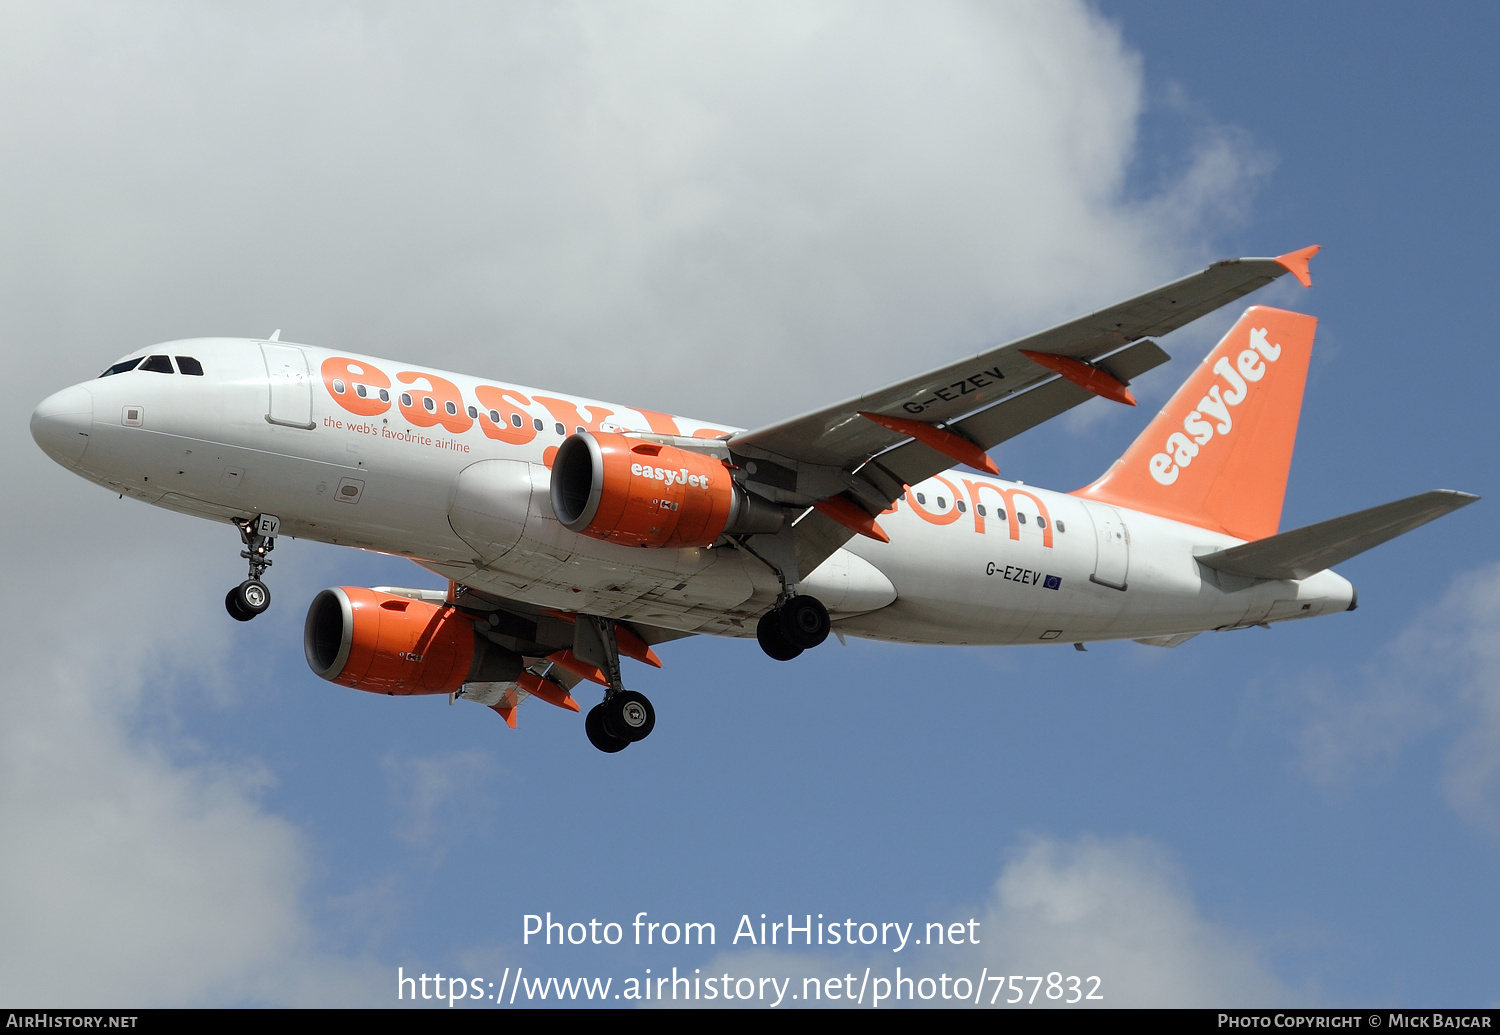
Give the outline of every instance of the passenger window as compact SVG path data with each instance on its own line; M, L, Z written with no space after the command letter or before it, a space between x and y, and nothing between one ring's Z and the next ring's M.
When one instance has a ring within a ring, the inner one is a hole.
M181 374L194 376L203 376L204 372L201 364L196 358L183 356L176 356L176 363Z
M102 378L134 370L141 361L140 357L117 363L111 366L99 376Z
M1016 516L1016 519L1019 524L1026 524L1026 516L1024 513L1018 512Z
M335 394L345 394L345 383L340 379L334 379L332 383Z
M175 373L170 360L166 355L154 355L147 358L140 366L139 370L158 372L169 374Z
M575 429L578 434L584 434L586 431L585 427L579 426Z
M457 416L457 408L455 403L451 401L447 401L445 404L445 409L448 415ZM475 415L471 413L471 417Z
M1039 528L1044 529L1048 526L1045 517L1039 515L1037 519L1037 524Z
M533 418L533 424L535 431L543 431L545 426L543 421L539 418Z
M471 405L467 409L468 416L472 419L477 419L478 415L478 411L477 408Z
M555 424L555 430L556 434L560 435L564 435L566 434L564 425L559 422Z
M412 396L408 393L403 393L400 398L401 405L408 407L412 405ZM383 391L381 395L385 395Z
M967 514L970 510L963 500L958 500L958 512L961 514Z
M985 506L982 504L977 504L976 509L978 516L985 517L987 512Z
M1059 520L1055 522L1056 530L1060 533L1065 533L1065 526L1063 521Z
M381 402L389 403L390 399L388 391L383 388L379 390L379 397Z
M916 496L917 503L920 505L925 505L926 501L925 494L918 492Z
M939 509L946 509L947 505L946 499L939 495L936 499L936 504Z
M519 413L512 413L511 418L511 422L514 427L520 429L523 424L523 419ZM492 420L498 424L499 422L499 416L498 411L491 411Z
M436 412L436 405L434 400L429 396L424 398L423 406L430 413Z
M996 519L1003 521L1007 519L1007 512L1003 507L996 510Z
M361 384L355 384L355 394L360 398L367 398L367 390L365 385Z

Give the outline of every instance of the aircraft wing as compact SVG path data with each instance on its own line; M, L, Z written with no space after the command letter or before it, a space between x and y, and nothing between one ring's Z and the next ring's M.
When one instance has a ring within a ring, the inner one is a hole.
M1219 262L1197 273L1097 312L855 398L783 422L731 436L726 443L750 490L782 504L823 508L803 514L794 531L799 569L807 573L912 485L953 466L959 458L972 454L982 466L987 450L1101 393L1117 399L1129 381L1169 359L1150 338L1168 333L1246 295L1290 271L1308 285L1307 264L1317 246L1274 258L1243 258Z

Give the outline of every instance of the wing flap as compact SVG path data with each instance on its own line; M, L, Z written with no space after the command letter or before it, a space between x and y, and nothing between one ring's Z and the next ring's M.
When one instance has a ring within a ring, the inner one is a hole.
M1303 579L1331 567L1387 541L1478 500L1478 496L1452 490L1435 490L1198 557L1200 564L1228 574L1257 579Z

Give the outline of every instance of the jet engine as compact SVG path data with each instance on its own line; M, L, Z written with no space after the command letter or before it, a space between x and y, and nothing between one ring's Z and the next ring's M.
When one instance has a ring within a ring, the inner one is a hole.
M583 433L572 435L559 447L552 469L550 495L553 509L563 527L594 538L639 547L701 547L710 545L722 534L775 533L786 519L779 507L750 495L734 481L727 464L710 456L663 444L633 439L619 433Z
M517 680L523 669L522 657L480 636L470 618L451 606L357 587L342 587L323 590L313 600L304 626L304 649L309 666L320 677L351 688L390 695L451 693L467 682L505 682Z

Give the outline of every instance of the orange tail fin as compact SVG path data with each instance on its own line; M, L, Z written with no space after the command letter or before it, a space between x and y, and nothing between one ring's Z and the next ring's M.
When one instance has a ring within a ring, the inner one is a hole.
M1101 478L1073 495L1166 517L1252 541L1277 533L1317 320L1312 317L1275 308L1250 307L1126 452Z

